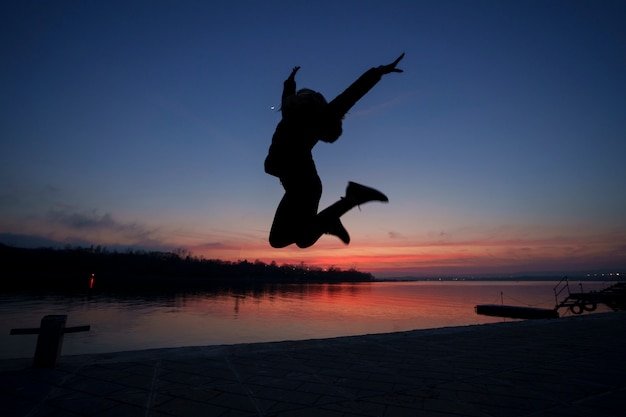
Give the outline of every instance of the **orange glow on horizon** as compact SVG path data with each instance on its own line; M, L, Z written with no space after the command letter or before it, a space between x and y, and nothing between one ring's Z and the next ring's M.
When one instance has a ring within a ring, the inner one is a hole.
M324 236L311 248L301 249L294 245L281 249L276 249L269 246L265 232L256 232L241 236L224 234L208 240L205 233L189 236L160 236L155 242L169 242L161 245L165 251L184 247L194 256L233 262L242 261L298 265L303 264L324 269L334 267L346 270L354 268L360 271L372 273L375 277L493 274L529 272L573 271L592 272L611 269L615 271L626 270L626 236L619 228L592 233L581 229L575 233L560 229L521 228L496 229L490 233L480 230L463 230L457 233L445 234L426 234L425 239L415 239L392 237L371 239L356 237L350 245L344 245L335 238ZM105 246L111 243L99 235L91 238ZM116 242L125 241L123 237L117 236ZM128 246L136 244L132 241L127 241Z
M234 261L243 260L282 264L304 264L321 268L336 267L343 269L355 269L377 275L461 274L504 273L609 268L626 266L626 255L618 248L626 246L626 237L609 238L601 236L579 238L559 237L528 239L478 239L462 241L411 242L407 241L376 244L362 244L356 243L346 246L330 241L322 240L312 248L302 249L292 246L281 249L273 249L266 243L244 247L238 246L201 249L192 249L193 253L207 258Z

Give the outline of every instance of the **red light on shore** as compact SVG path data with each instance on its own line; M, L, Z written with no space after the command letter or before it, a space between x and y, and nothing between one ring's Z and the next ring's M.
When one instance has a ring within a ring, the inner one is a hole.
M89 289L92 289L94 285L95 281L95 274L92 273L91 276L89 283Z

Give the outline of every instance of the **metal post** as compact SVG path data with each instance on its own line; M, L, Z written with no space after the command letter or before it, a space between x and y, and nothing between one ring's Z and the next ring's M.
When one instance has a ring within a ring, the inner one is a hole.
M64 333L82 332L91 330L89 325L84 326L66 327L67 315L48 315L41 320L41 324L39 328L10 329L10 334L15 335L38 334L36 349L34 360L34 366L42 368L51 368L55 367L60 357Z
M42 319L33 363L34 367L43 368L54 368L60 357L62 346L65 327L67 319L67 315L47 315Z

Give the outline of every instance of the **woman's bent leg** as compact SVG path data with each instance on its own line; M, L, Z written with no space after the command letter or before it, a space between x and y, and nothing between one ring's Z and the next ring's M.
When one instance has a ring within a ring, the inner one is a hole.
M295 242L301 248L308 247L315 243L323 233L317 233L317 212L322 191L322 184L314 169L312 172L295 178L281 179L285 192L276 212L270 233L270 244L279 249Z
M296 222L293 217L294 204L289 194L285 193L276 211L269 235L269 242L272 247L277 248L283 248L291 244L295 243L294 226Z

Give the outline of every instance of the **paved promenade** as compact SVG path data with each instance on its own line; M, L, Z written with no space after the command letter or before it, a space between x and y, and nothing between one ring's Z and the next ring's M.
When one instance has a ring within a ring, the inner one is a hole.
M0 360L0 414L5 417L80 416L114 417L217 416L434 416L533 416L594 417L626 415L626 312L588 315L551 320L531 321L318 340L169 349L64 357L56 370L32 369L26 360Z

